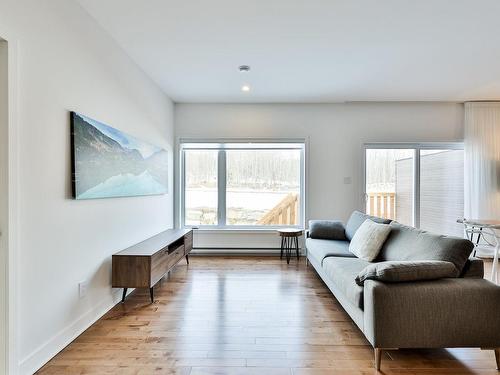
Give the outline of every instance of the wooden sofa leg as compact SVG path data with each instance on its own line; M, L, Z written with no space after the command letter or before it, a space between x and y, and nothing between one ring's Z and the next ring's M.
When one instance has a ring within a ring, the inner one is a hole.
M382 354L382 349L378 348L374 348L375 366L376 370L379 371L380 371L381 360Z
M494 350L496 362L497 370L500 370L500 348L498 348L494 349Z

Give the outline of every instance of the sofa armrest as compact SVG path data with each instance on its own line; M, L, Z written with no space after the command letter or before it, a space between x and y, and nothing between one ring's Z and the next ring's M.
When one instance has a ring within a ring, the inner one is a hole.
M432 348L455 347L500 347L500 287L484 279L449 278L440 280L392 284L371 280L366 281L364 287L364 334L375 348Z

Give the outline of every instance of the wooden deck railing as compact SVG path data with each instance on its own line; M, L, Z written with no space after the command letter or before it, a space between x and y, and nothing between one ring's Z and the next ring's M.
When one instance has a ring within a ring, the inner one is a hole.
M396 193L392 192L377 192L375 193L367 193L366 210L367 213L374 216L377 216L389 219L395 219L396 215Z
M257 225L294 225L298 224L298 194L288 194L283 200L274 207L265 215L257 222Z
M258 221L256 225L296 225L298 222L298 194L289 194L280 202ZM367 193L366 212L371 215L392 219L396 219L396 193L392 192L379 192L375 193Z

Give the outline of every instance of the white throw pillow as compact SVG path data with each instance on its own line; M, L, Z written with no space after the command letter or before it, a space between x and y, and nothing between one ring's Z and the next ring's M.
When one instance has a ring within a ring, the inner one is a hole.
M377 223L367 218L362 224L355 233L350 243L349 248L350 252L360 258L370 262L374 260L379 254L380 250L388 236L391 229L390 225Z

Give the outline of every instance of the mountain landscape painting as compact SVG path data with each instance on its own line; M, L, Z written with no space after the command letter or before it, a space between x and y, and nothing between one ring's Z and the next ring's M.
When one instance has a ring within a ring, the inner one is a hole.
M107 125L75 112L71 112L72 153L73 161L73 198L78 199L90 199L116 197L151 195L167 194L168 166L168 152L161 148L133 137Z

